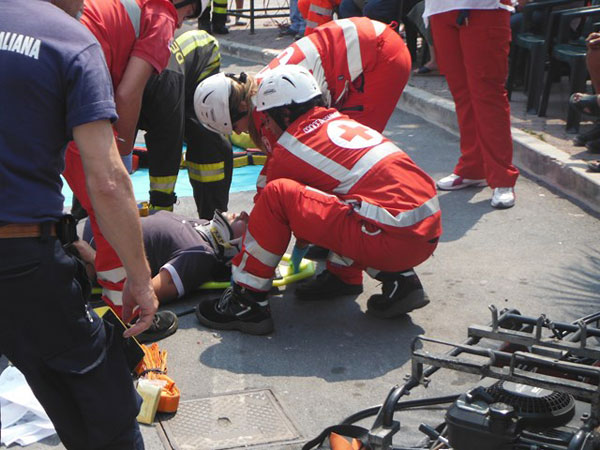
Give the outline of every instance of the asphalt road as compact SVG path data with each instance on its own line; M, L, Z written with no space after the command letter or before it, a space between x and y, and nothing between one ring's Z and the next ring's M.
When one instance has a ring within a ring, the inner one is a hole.
M490 319L488 305L517 308L524 314L538 316L541 312L556 320L569 321L600 309L600 231L598 218L534 180L520 176L516 187L517 205L510 210L494 210L490 205L491 189L479 188L440 194L444 233L434 256L416 269L432 301L428 307L394 320L377 320L364 314L368 297L379 290L378 283L365 278L365 292L359 296L333 300L321 299L311 302L295 300L293 285L271 300L276 332L266 337L247 336L237 332L215 332L201 327L192 314L181 317L179 332L159 344L169 352L169 373L180 387L184 401L211 397L227 393L269 389L299 437L291 444L273 443L251 448L299 448L298 442L313 437L326 427L361 409L381 403L392 386L401 382L410 369L409 343L420 334L461 342L466 338L466 327L471 324L487 324ZM458 157L458 138L411 114L395 111L385 134L402 148L435 179L450 174ZM463 392L475 383L476 377L443 370L434 376L428 389L415 388L410 399ZM403 423L395 442L410 445L420 440L416 428L421 421L434 424L440 412L428 411L396 415ZM160 426L143 427L147 449L167 448ZM234 194L231 199L230 210L251 209L252 196L250 192ZM224 70L236 72L240 70L255 71L260 67L224 56ZM193 295L168 307L179 313L196 304L201 295ZM193 214L192 200L184 197L176 207L176 213ZM48 439L31 449L61 448L56 439ZM7 361L0 359L0 369Z

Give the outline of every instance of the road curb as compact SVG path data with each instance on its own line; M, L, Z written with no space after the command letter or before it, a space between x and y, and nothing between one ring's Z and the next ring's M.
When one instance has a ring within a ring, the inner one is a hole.
M264 64L268 63L279 54L279 51L273 49L261 48L220 38L219 41L219 45L221 52L228 55L253 61L259 63Z
M533 136L518 128L512 127L512 133L514 153L513 158L514 164L522 171L544 182L596 212L600 214L600 175L587 172L587 167L584 161L578 160L573 160L569 154ZM453 102L412 86L407 86L396 108L418 115L424 119L456 135L459 133L454 104Z
M513 161L518 168L529 175L540 180L584 205L596 213L600 213L600 175L587 172L586 163L580 160L572 160L569 154L513 126L512 132L514 151ZM456 135L459 133L455 110L454 102L440 97L418 88L407 85L397 105L398 109L417 115L430 122ZM252 46L224 39L220 39L220 47L222 52L231 56L247 59L265 65L280 53L276 50Z

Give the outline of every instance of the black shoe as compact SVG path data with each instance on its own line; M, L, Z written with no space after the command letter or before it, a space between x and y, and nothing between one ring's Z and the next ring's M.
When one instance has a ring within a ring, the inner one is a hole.
M359 285L346 283L336 276L327 270L323 270L316 278L298 285L295 291L296 297L306 300L321 300L324 298L333 298L348 295L357 295L363 292L362 284Z
M392 318L426 306L430 301L427 295L424 291L418 276L411 271L411 275L407 276L400 274L393 280L383 281L382 294L376 294L371 296L367 303L367 312L376 317L381 318Z
M229 33L228 28L224 25L214 25L213 23L212 30L213 34L217 34L224 35Z
M260 335L271 333L273 329L273 323L267 298L267 293L251 291L235 284L231 287L226 289L219 299L205 300L196 307L195 314L200 323L209 328L224 330L238 330L247 334Z
M210 34L212 34L212 25L210 21L201 21L203 22L198 22L198 29L201 30L205 31Z
M303 257L312 260L323 260L327 259L328 256L330 251L326 248L311 244L305 256Z
M600 139L600 124L596 124L592 129L584 133L579 134L574 138L573 143L576 146L584 146L588 142L596 139Z
M298 33L295 31L294 31L288 27L289 28L282 29L280 30L279 34L280 38L282 36L294 36Z
M172 311L160 311L155 314L152 324L148 329L136 336L137 340L141 343L155 342L170 336L175 333L178 328L178 318Z
M600 139L594 139L596 140L591 140L586 143L585 146L588 152L596 154L600 154Z

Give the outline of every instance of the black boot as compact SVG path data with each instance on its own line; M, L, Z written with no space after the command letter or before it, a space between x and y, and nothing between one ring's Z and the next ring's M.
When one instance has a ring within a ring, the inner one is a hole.
M199 30L203 30L210 34L212 34L211 16L211 8L212 7L208 6L201 15L198 19L198 28Z
M422 286L422 285L414 270L396 273L382 273L375 278L383 281L382 290L382 294L376 294L371 296L367 303L367 312L378 318L392 318L426 306L430 301Z
M597 123L592 129L586 132L576 135L572 142L576 146L583 146L587 143L593 140L600 139L600 124Z
M210 328L224 330L238 330L247 334L260 335L271 333L273 329L273 324L266 292L253 291L242 287L234 283L232 287L226 289L220 298L201 302L196 308L195 314L200 323Z
M306 300L319 300L328 299L348 295L357 295L363 292L362 284L350 284L346 283L336 276L327 270L323 270L316 278L298 285L295 291L296 297Z
M167 310L163 311L160 311L155 314L152 324L148 329L136 336L137 340L141 343L155 342L170 336L175 333L178 328L178 318L173 312Z
M224 35L229 33L229 31L226 25L224 24L220 24L218 25L213 23L212 28L213 35L215 34Z

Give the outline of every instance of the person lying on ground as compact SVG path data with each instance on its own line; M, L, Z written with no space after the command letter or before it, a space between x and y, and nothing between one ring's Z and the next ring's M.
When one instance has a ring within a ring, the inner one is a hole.
M143 239L152 275L152 283L160 304L168 303L193 291L207 281L229 279L231 260L241 249L241 239L246 227L249 215L244 211L238 214L216 211L212 220L185 217L168 211L159 211L141 219ZM77 242L77 248L83 261L88 264L86 268L91 279L94 279L93 262L95 257L94 240L89 224L84 225L83 239Z
M168 303L195 290L203 283L215 280L229 280L231 275L231 259L241 250L241 238L247 226L248 214L243 211L239 214L215 212L212 220L188 218L166 211L159 211L141 219L143 241L152 276L152 285L160 304ZM157 313L158 321L164 324L158 323L137 337L140 342L148 342L165 338L176 331L177 325L173 312L163 310ZM95 255L94 238L88 221L84 227L83 238L73 243L85 265L89 279L95 279L94 262Z

